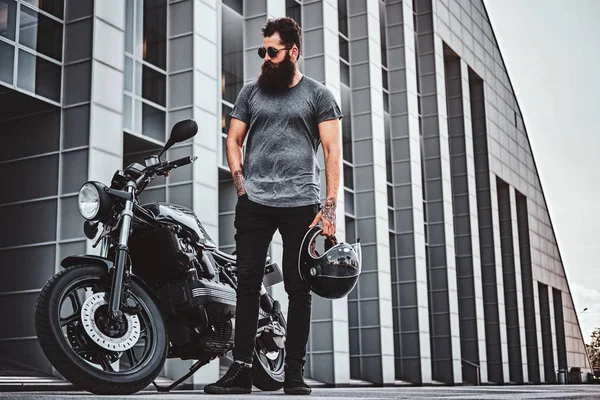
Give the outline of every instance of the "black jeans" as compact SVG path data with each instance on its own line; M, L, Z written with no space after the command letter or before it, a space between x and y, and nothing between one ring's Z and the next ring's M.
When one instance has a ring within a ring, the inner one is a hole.
M289 301L286 346L286 362L287 366L304 367L306 350L310 327L311 305L310 289L300 277L298 271L298 254L302 240L319 209L319 204L289 208L279 208L266 206L250 201L246 194L238 199L235 218L238 285L235 330L235 345L233 351L234 360L252 363L258 319L260 289L269 245L276 230L279 229L283 242L283 267L284 285Z

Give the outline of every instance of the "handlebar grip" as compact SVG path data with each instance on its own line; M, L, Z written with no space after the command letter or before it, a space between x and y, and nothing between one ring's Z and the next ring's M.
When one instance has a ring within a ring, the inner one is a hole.
M197 156L188 156L180 159L179 159L169 162L169 166L172 168L175 168L183 166L191 163L197 160Z

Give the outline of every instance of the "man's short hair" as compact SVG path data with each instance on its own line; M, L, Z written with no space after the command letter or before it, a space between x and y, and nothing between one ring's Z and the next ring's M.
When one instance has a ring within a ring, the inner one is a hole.
M270 37L276 32L278 32L281 39L286 47L296 45L300 55L302 32L300 26L292 18L286 17L280 17L273 19L268 19L261 31L264 37Z

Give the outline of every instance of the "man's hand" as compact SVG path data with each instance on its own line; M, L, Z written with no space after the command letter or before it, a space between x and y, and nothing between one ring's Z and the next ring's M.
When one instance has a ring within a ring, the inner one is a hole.
M336 233L336 198L328 198L323 208L317 215L309 227L312 228L320 221L322 221L323 227L323 234L328 237L333 237Z

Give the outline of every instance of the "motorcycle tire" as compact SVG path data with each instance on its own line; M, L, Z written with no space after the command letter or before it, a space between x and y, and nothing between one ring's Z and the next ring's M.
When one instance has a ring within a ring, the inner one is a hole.
M35 311L35 326L40 345L46 356L59 373L76 386L91 393L103 395L127 395L135 393L147 387L158 375L163 368L167 355L167 336L164 322L159 309L150 295L144 288L132 280L130 287L131 296L141 306L140 319L144 321L146 333L144 343L149 340L148 351L144 346L144 353L140 360L140 365L129 371L122 372L106 371L88 363L71 346L62 329L60 312L64 301L69 301L64 297L72 291L78 290L78 282L94 282L104 288L110 289L110 276L105 267L94 265L81 265L68 268L58 273L48 281L39 295ZM108 363L110 359L102 353L99 357ZM69 319L77 319L78 314L76 310ZM97 353L104 350L98 346L93 349ZM136 356L132 355L129 359L132 365Z
M285 377L285 370L284 366L286 353L285 348L281 350L277 360L282 360L282 361L279 367L275 369L270 368L265 362L261 362L262 359L259 354L258 344L256 345L254 350L253 367L253 385L262 391L276 391L283 388ZM283 328L287 331L287 325L283 315L280 311L279 316L279 321ZM272 296L270 301L273 301Z

